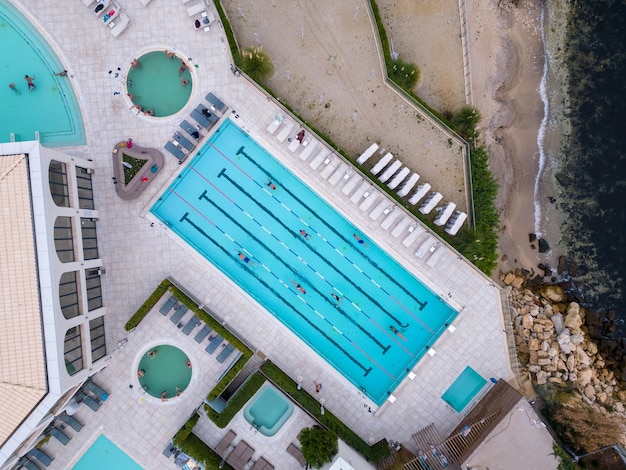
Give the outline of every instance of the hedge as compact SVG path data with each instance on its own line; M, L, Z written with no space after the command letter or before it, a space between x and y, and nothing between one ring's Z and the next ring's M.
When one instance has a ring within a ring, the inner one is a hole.
M370 446L353 431L329 411L325 408L325 412L322 416L319 402L307 392L303 389L298 390L297 384L293 380L274 364L270 361L266 361L261 367L261 372L303 408L316 418L320 423L337 434L337 436L362 455L369 461L377 463L383 458L389 455L389 446L384 440L372 446Z
M234 62L235 60L235 65L239 66L242 59L235 36L227 16L221 4L221 0L214 0L214 3L224 29Z
M138 326L138 325L157 302L165 293L172 283L167 279L162 282L135 313L131 317L127 322L125 326L126 331L129 331Z
M172 439L172 441L177 447L188 438L200 417L195 411L194 413L185 423L181 428L174 436Z
M225 428L241 409L259 389L265 381L265 377L261 374L257 372L250 377L239 389L236 393L227 403L226 407L219 413L209 406L205 404L205 409L209 418L220 428Z
M217 469L222 461L222 457L215 453L211 448L192 432L188 436L184 441L177 445L178 448L197 462L203 464L206 469ZM228 463L225 463L221 468L229 470L234 470Z

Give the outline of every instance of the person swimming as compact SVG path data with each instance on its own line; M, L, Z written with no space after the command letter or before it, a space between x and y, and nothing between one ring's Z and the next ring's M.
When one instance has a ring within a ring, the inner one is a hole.
M238 256L240 260L247 264L251 261L250 258L243 253L242 252L238 252Z
M299 232L300 236L301 236L306 239L309 240L311 239L311 234L310 234L306 231L303 229L302 228Z
M294 281L292 281L292 282L298 291L303 294L306 294L306 290L298 283Z
M357 234L353 234L353 236L358 243L364 245L367 243L358 235Z
M331 296L337 303L336 307L339 307L341 304L342 298L338 296L338 295L333 292L331 292Z
M390 325L389 328L389 330L395 334L397 336L404 341L407 341L407 338L403 335L402 331L401 331L392 325Z
M270 180L268 179L265 184L267 186L272 190L274 190L276 189L276 185Z

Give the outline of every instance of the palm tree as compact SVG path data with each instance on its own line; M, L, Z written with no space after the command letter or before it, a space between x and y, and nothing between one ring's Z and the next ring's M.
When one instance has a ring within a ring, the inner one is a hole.
M479 111L475 108L471 106L465 106L452 116L452 122L459 134L467 139L472 139L477 137L477 132L476 128L482 117Z
M267 53L263 51L261 46L251 46L251 47L244 49L241 54L241 69L252 79L257 82L261 82L272 74L274 70L274 67L270 57Z
M420 76L420 70L416 64L405 62L398 58L397 60L392 60L388 68L388 74L391 80L392 80L402 88L407 91L412 91L418 83Z

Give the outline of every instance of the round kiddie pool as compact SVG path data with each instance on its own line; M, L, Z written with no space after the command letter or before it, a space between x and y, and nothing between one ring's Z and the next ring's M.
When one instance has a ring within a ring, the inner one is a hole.
M170 345L161 345L151 348L143 355L139 362L137 373L138 379L142 388L149 394L164 401L179 396L186 389L190 382L192 374L191 362L186 354L178 348Z
M189 100L192 90L192 78L187 60L170 51L152 51L132 60L126 83L128 95L132 102L137 113L141 112L145 115L163 117L175 114L183 108Z
M272 385L265 383L253 397L244 410L244 417L246 421L258 430L262 434L269 437L274 436L291 416L294 410L294 404Z

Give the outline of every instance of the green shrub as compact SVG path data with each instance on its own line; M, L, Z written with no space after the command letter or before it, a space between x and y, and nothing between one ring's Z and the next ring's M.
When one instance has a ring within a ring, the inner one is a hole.
M572 457L561 447L557 444L553 442L553 454L559 461L557 469L560 470L576 470L580 468L572 459Z
M205 404L205 409L209 418L220 428L225 428L233 418L258 390L262 386L266 379L263 375L257 372L251 376L247 382L243 385L240 388L237 392L228 402L225 408L219 413L209 406Z
M338 451L338 442L337 435L332 431L315 426L301 430L299 437L302 453L306 461L313 467L318 468L331 461Z
M482 118L480 112L475 108L471 106L464 106L452 116L452 123L459 134L468 140L472 140L478 137L477 126Z
M252 46L241 51L241 70L257 83L261 82L273 74L274 70L274 67L270 57L267 53L262 50L261 46Z
M123 154L123 162L130 164L132 168L128 168L125 166L123 166L124 174L125 184L129 184L129 183L137 174L141 169L148 161L144 159L138 159L130 156L126 154Z
M325 415L321 414L320 405L318 401L303 389L298 390L297 384L293 380L274 364L270 361L266 361L261 368L261 372L304 409L312 415L323 425L334 432L341 439L362 455L369 461L377 463L383 458L389 455L389 447L386 445L376 445L371 447L364 441L353 431L329 411L325 409Z
M224 30L231 52L235 65L240 66L241 64L241 56L235 36L227 16L221 4L221 0L214 0L214 3Z
M177 446L181 451L188 455L197 462L203 464L206 469L217 469L223 458L217 454L205 443L198 437L194 433L190 433L187 438L178 445ZM233 470L231 466L227 463L225 463L222 469Z
M388 62L387 71L389 78L405 90L409 92L414 89L418 82L420 77L420 71L417 65L405 62L399 59Z
M180 444L185 441L192 432L196 424L200 417L195 411L194 413L185 423L181 428L174 436L171 441L178 447L180 447Z
M131 317L127 322L125 326L126 331L129 331L135 328L143 319L165 293L172 283L167 279L162 282L135 313Z

